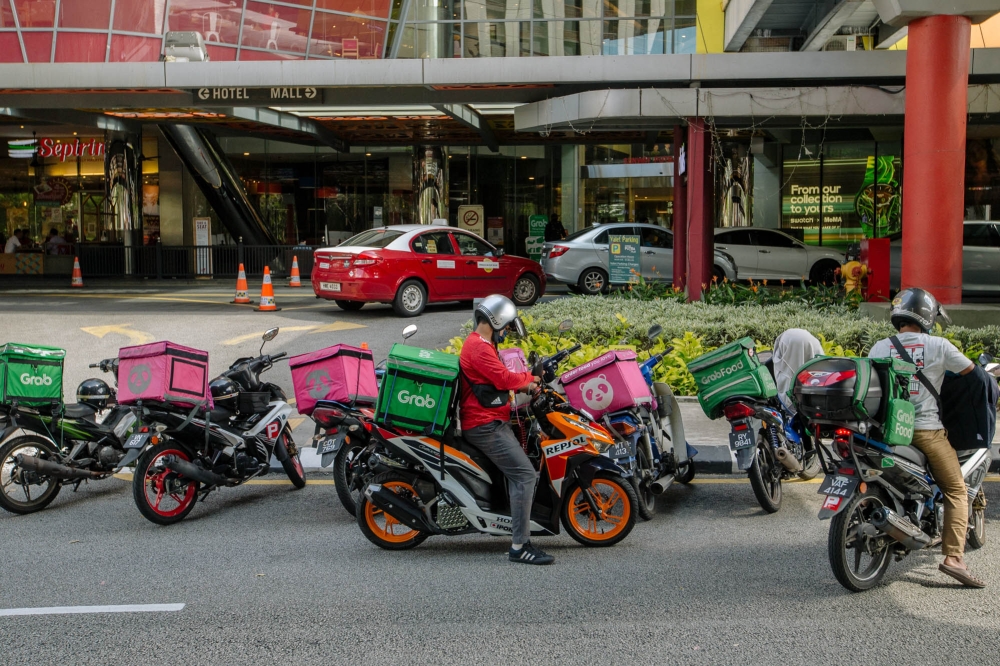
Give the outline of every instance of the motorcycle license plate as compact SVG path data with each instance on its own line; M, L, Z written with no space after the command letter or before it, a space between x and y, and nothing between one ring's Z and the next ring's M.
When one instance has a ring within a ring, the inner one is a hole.
M341 292L341 284L334 282L321 282L320 285L321 290L326 291L337 292Z
M333 454L338 452L344 442L345 434L336 434L338 435L321 440L317 444L317 455Z
M857 477L838 474L834 475L826 475L818 493L832 497L847 499L851 497L859 484L859 480Z
M124 449L141 449L145 447L148 442L151 435L150 433L135 433L127 439L124 445Z
M631 445L626 442L615 442L607 451L609 457L613 459L630 458L634 455Z
M753 434L748 428L747 430L735 432L731 432L729 436L731 449L735 451L752 447L754 445Z

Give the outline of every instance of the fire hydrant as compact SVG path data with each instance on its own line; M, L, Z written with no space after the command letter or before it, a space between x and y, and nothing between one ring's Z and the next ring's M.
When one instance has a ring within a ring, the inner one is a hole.
M847 262L841 266L841 275L844 282L844 288L847 293L860 292L862 288L862 281L868 274L868 266L856 260L852 260Z

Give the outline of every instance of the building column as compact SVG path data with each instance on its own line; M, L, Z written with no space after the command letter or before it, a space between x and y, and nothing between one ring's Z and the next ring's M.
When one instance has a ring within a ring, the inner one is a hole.
M682 172L682 163L685 158L685 139L686 129L680 125L675 125L673 136L673 154L674 158L673 181L673 284L674 288L683 290L687 282L687 245L688 241L687 228L687 198L686 171Z
M909 23L906 74L906 93L904 130L903 235L901 288L918 287L927 289L943 304L961 303L964 202L964 173L966 142L967 101L971 20L961 15L939 15L918 19Z
M687 166L687 261L688 273L687 293L689 301L701 300L703 290L711 283L714 260L714 216L713 179L711 158L712 144L708 128L703 118L691 118L688 125L686 158Z

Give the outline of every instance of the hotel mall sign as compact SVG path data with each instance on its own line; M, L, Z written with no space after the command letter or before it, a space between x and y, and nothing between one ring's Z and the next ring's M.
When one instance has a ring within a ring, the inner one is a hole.
M286 104L299 102L304 103L315 102L320 97L318 89L314 87L277 87L259 88L237 87L202 87L194 91L197 98L200 102L215 103L252 102L269 104L276 103Z

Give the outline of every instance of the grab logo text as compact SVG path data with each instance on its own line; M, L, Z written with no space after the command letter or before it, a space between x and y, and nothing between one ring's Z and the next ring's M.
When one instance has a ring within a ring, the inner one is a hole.
M412 394L408 391L404 389L397 394L398 401L403 404L411 404L417 407L430 409L436 407L436 400L430 395L424 396Z
M52 385L53 381L51 377L42 375L38 376L33 376L29 373L25 373L20 376L21 383L28 386L34 385L35 386L48 386Z
M722 368L701 379L702 384L707 385L726 377L734 373L744 369L744 362L742 359L729 367Z

